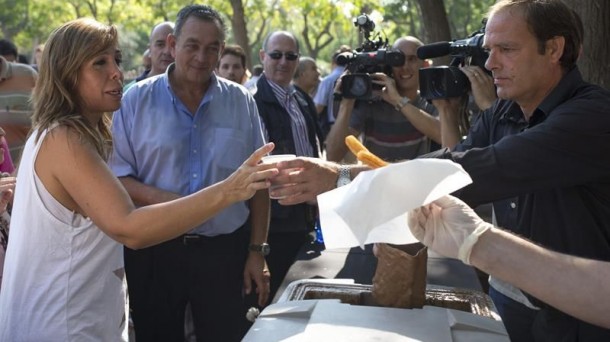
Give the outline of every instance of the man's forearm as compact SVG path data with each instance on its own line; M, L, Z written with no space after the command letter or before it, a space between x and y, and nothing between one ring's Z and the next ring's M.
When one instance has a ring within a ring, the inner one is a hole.
M250 244L254 244L259 245L267 241L270 216L270 204L269 195L267 190L259 190L250 200L250 215L251 229Z
M447 147L453 149L461 140L461 136L459 126L459 120L457 115L450 115L441 113L440 118L441 144L443 147Z
M350 134L349 127L349 122L351 117L351 113L354 107L355 100L351 99L343 99L340 105L337 117L326 139L326 154L327 160L338 162L344 158L348 150L345 144L345 137Z
M167 202L182 197L182 196L168 191L162 190L153 186L145 184L132 177L120 177L119 180L127 191L136 206L142 206Z
M413 105L407 104L400 109L401 113L406 117L417 130L424 134L429 138L440 144L442 143L441 138L441 124L439 120L435 117L431 115L423 110Z
M610 287L606 284L610 283L610 263L580 258L553 252L507 232L498 229L494 229L482 234L472 251L471 260L473 265L494 276L510 283L564 312L583 320L610 328Z

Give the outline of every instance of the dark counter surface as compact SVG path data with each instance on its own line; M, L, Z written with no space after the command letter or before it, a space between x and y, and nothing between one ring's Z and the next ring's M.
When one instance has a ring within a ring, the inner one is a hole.
M366 245L364 250L360 248L325 250L324 245L312 243L303 246L298 254L296 262L293 264L281 285L273 301L276 302L290 283L297 280L306 279L353 279L356 284L372 284L372 279L374 275L378 259L372 254L372 245ZM460 261L441 256L429 250L428 254L427 283L437 285L483 291L474 268L464 264Z

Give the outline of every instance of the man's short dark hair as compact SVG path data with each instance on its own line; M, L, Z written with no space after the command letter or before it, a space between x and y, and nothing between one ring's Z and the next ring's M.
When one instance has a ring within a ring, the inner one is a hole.
M332 62L338 64L337 61L337 57L342 53L346 52L350 52L353 50L347 45L341 45L338 49L334 51L331 58ZM343 66L345 65L340 65Z
M264 69L262 65L258 64L257 64L253 66L252 75L255 76L259 76L263 73Z
M6 39L0 39L0 55L5 56L13 55L15 58L16 61L18 57L18 51L16 45L12 42Z
M179 38L182 28L187 19L192 16L204 21L211 22L215 23L219 29L221 41L224 41L226 36L226 27L222 18L218 12L209 6L205 5L189 5L182 8L177 15L174 31L174 35Z
M221 58L228 54L240 58L242 66L245 68L246 66L246 56L245 52L241 46L232 44L226 44L225 47L221 56Z
M572 10L560 0L501 0L492 6L489 12L489 16L505 9L515 8L522 14L528 26L528 28L537 39L539 53L543 54L546 49L546 42L554 37L561 36L565 38L565 44L563 54L560 59L560 63L565 70L569 70L575 65L578 58L583 41L583 33L582 22L577 13Z
M28 60L27 56L26 56L23 54L19 54L17 60L19 63L24 64L29 64L29 60Z

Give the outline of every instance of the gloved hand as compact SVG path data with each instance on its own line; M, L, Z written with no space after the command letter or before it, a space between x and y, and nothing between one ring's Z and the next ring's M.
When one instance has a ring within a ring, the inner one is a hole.
M466 204L460 200L452 196L444 196L430 204L413 210L409 213L408 223L413 235L425 245L431 249L445 256L459 259L465 263L470 264L470 254L474 245L477 241L479 236L489 229L494 227L493 225L484 221Z

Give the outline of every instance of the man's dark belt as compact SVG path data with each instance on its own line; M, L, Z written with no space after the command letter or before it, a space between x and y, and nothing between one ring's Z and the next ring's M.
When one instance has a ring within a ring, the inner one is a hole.
M198 245L202 243L206 237L202 235L196 234L187 234L182 236L182 241L184 245Z
M186 246L195 246L200 245L207 242L218 241L222 241L224 240L231 241L239 237L237 235L245 234L246 228L249 222L247 222L232 233L216 235L217 236L207 236L199 234L186 234L181 237L182 244Z

